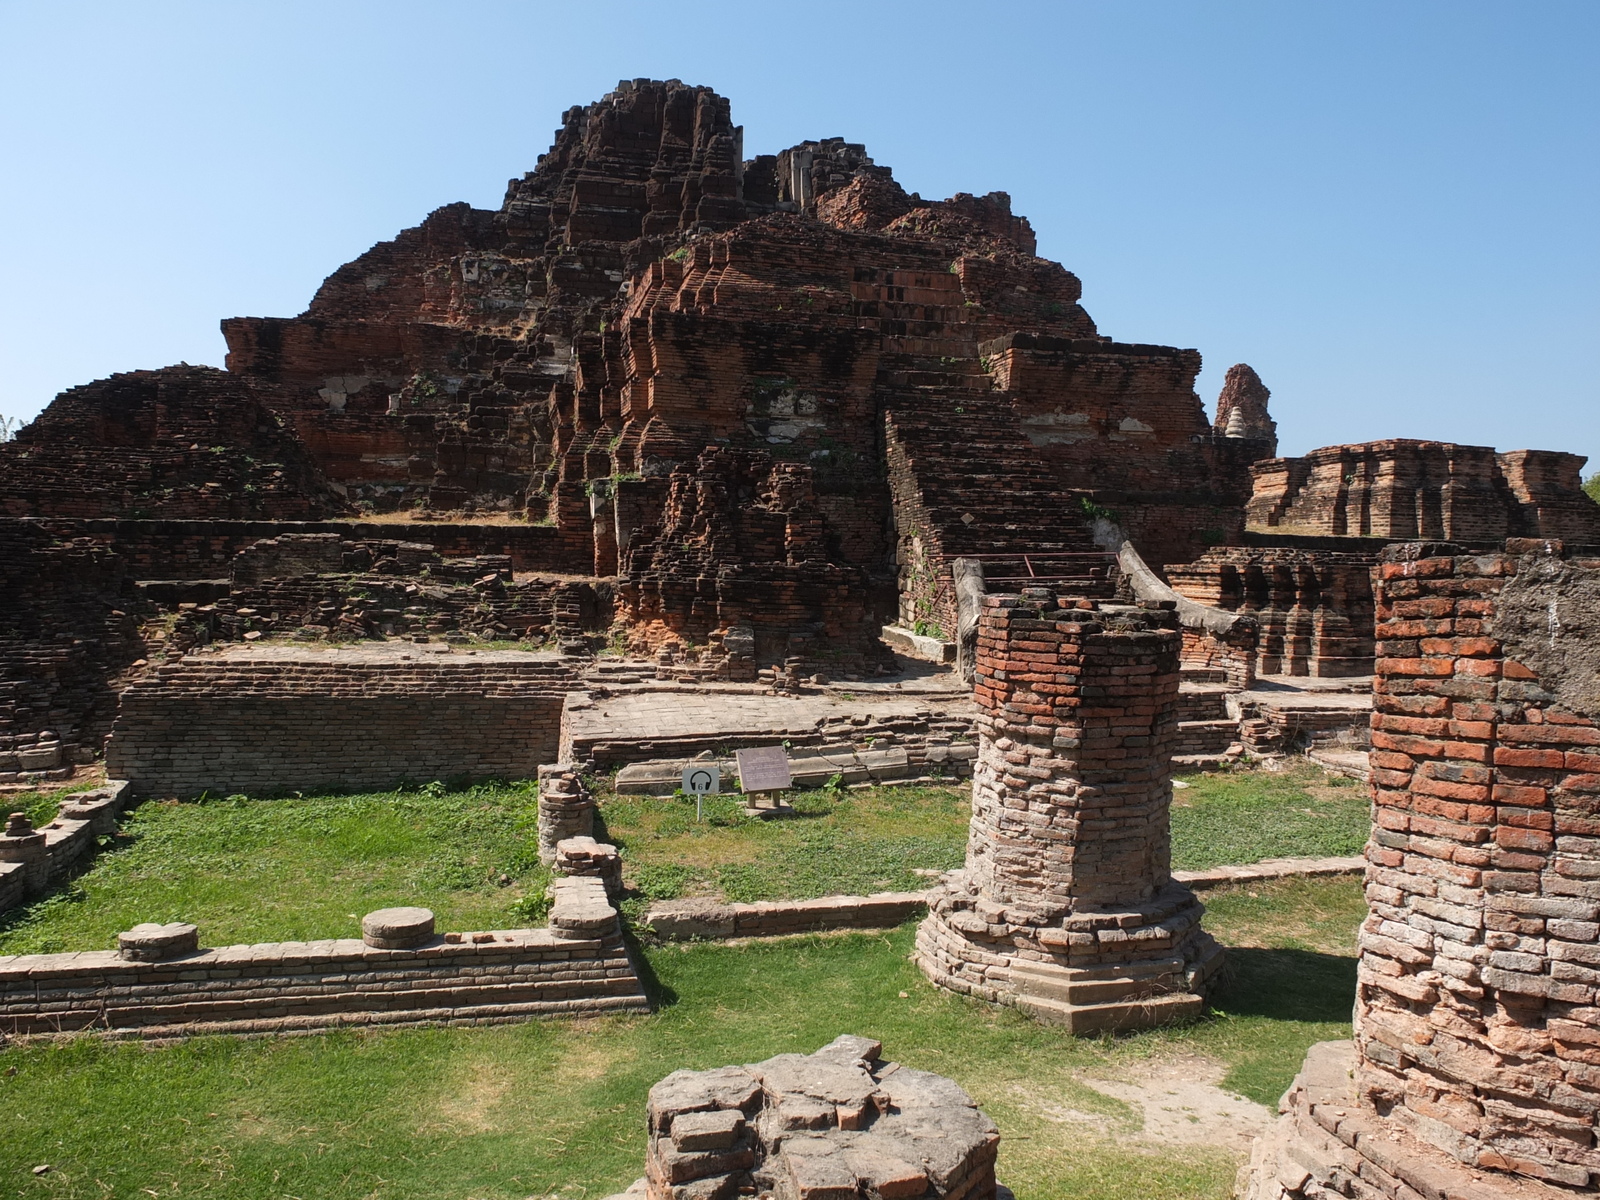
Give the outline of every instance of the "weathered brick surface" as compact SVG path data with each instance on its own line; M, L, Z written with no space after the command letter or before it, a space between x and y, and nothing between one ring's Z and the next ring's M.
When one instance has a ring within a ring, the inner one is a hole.
M1364 550L1335 550L1230 546L1211 549L1193 562L1167 568L1171 587L1186 597L1225 610L1253 614L1259 625L1253 673L1334 677L1360 676L1373 673L1373 613L1371 573L1381 552L1381 545ZM1186 647L1185 662L1199 658Z
M1173 613L1057 598L1044 588L1018 596L989 596L980 620L975 691L980 708L978 757L974 768L973 813L965 868L935 892L917 943L916 959L932 980L958 991L1021 1007L1079 1032L1162 1023L1198 1013L1207 978L1219 961L1219 949L1198 925L1203 909L1188 888L1173 881L1170 869L1170 760L1177 719L1179 635Z
M1420 544L1392 547L1380 565L1371 768L1374 825L1367 850L1367 916L1360 933L1353 1092L1332 1097L1307 1083L1291 1093L1285 1125L1259 1155L1248 1194L1255 1200L1292 1196L1533 1195L1543 1189L1529 1180L1587 1191L1600 1181L1600 991L1600 699L1593 688L1592 647L1600 628L1600 560L1559 561L1544 541L1528 541L1497 552L1464 556L1456 546ZM1572 662L1589 676L1574 690L1559 675ZM1541 656L1542 674L1512 653ZM1542 618L1531 637L1523 613Z
M1256 463L1247 519L1253 528L1286 526L1302 532L1383 537L1394 539L1434 538L1484 546L1510 536L1558 538L1581 544L1600 545L1600 508L1580 490L1582 457L1550 451L1515 451L1497 455L1493 448L1404 439L1326 447L1299 458L1270 459Z
M759 1063L700 1071L677 1070L651 1088L647 1116L646 1175L621 1200L679 1200L756 1195L816 1200L874 1197L897 1200L995 1200L995 1168L1000 1138L996 1127L952 1080L882 1060L880 1042L846 1034L811 1055L783 1054Z
M158 671L126 691L106 753L108 773L128 781L139 795L190 796L204 791L261 793L390 787L402 782L465 777L533 778L540 764L556 760L568 671L558 660L531 657L512 663L465 658L440 662L351 663L258 661L191 656Z

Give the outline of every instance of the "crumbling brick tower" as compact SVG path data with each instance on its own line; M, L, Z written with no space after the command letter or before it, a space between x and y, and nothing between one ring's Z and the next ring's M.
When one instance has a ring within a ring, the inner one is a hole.
M1504 552L1467 556L1451 545L1391 546L1377 574L1378 651L1372 752L1374 813L1366 891L1370 912L1362 927L1354 1042L1313 1046L1278 1127L1259 1141L1242 1193L1252 1199L1554 1196L1600 1184L1600 719L1600 559L1565 560L1560 542L1512 539Z
M916 958L926 974L943 987L1018 1007L1076 1033L1157 1025L1199 1014L1208 977L1220 961L1220 949L1199 926L1203 906L1170 875L1170 754L1175 729L1181 639L1173 613L1057 597L1036 587L1018 595L989 596L980 618L975 683L980 735L966 866L937 894L918 936Z

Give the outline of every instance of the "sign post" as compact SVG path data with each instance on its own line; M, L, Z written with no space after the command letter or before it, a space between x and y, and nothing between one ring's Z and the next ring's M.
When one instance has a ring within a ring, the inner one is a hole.
M787 752L780 746L736 750L736 761L742 790L753 799L754 794L780 792L793 786ZM761 808L751 803L746 810L753 815L776 816L788 809L776 798L768 808Z
M706 794L719 794L720 770L715 762L694 764L684 768L682 776L682 790L686 793L694 795L696 799L696 822L703 820L703 801Z

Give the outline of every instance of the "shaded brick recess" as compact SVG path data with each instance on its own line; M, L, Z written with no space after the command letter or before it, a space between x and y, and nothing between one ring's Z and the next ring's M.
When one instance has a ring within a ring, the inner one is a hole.
M1510 541L1504 551L1466 556L1455 545L1417 544L1392 548L1379 569L1377 673L1371 759L1375 825L1367 853L1368 917L1362 926L1354 1051L1319 1050L1288 1097L1285 1121L1257 1150L1250 1197L1555 1194L1547 1185L1589 1190L1600 1178L1600 1001L1600 705L1593 659L1600 628L1600 559L1560 559L1560 543Z
M91 757L116 716L117 678L145 654L130 600L122 595L127 581L126 562L93 539L59 539L30 522L0 520L0 671L0 772L10 774L18 769L10 755L44 744L62 748L57 761L73 761L78 752Z
M519 655L505 663L483 654L470 660L436 662L385 657L383 661L355 661L354 651L286 659L247 660L191 656L162 668L127 690L106 753L107 771L141 795L190 796L206 791L265 793L337 789L370 790L439 778L535 778L539 764L556 760L570 669L554 656Z
M1188 888L1173 881L1170 869L1170 762L1177 724L1180 638L1173 613L1052 596L1046 588L1017 596L989 596L980 617L975 693L979 706L979 753L974 767L973 814L965 867L932 893L929 916L919 931L915 958L932 980L954 990L1013 1005L1078 1032L1161 1024L1199 1014L1208 978L1220 962L1220 950L1199 925L1203 909Z

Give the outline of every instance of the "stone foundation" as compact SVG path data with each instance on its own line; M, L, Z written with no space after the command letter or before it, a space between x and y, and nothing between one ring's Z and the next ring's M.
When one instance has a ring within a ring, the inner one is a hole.
M1042 588L1021 596L988 596L980 619L976 677L980 738L974 773L973 813L966 865L931 895L930 914L918 933L916 960L932 981L953 990L1016 1006L1076 1033L1159 1024L1199 1015L1208 979L1220 961L1220 949L1198 925L1204 908L1170 873L1170 754L1176 723L1180 638L1173 613L1057 599Z
M338 1027L508 1023L539 1017L649 1012L649 1004L600 879L580 878L557 881L549 928L433 934L427 910L388 910L427 916L426 929L419 938L353 938L195 950L193 926L142 926L125 936L122 950L0 957L0 1032L17 1038L81 1032L116 1038L168 1039L215 1033L255 1035L291 1033ZM148 954L128 947L153 941L162 931L183 931L188 947Z

